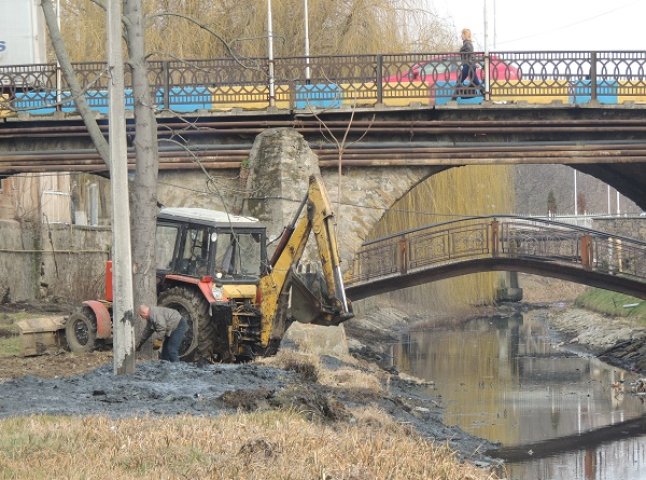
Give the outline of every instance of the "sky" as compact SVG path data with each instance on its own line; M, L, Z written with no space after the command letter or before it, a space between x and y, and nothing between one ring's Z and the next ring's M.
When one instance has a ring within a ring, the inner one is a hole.
M442 17L453 22L458 39L461 28L470 28L474 36L474 47L479 50L485 50L484 7L486 1L488 22L488 50L509 51L573 50L646 50L646 0L536 0L527 2L522 0L425 0Z

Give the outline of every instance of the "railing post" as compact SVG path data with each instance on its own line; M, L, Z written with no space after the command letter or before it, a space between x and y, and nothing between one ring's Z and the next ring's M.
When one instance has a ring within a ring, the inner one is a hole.
M491 78L490 71L490 55L487 51L484 56L484 101L489 101L491 92L490 83Z
M597 84L598 82L596 65L597 67L597 52L592 52L591 55L590 81L591 91L591 102L596 102L598 97L597 92Z
M162 68L163 94L163 106L165 110L170 110L170 70L168 61L162 61Z
M376 60L376 75L377 97L377 103L382 105L383 101L383 55L377 55Z
M491 247L490 249L492 257L497 257L499 253L499 231L500 225L498 221L494 219L490 224L491 232Z
M580 254L582 267L586 270L592 270L593 249L592 247L593 245L592 240L590 235L583 235L580 239Z
M398 243L399 259L398 258L399 264L399 270L402 275L407 273L408 259L408 249L406 237L403 234L399 239Z

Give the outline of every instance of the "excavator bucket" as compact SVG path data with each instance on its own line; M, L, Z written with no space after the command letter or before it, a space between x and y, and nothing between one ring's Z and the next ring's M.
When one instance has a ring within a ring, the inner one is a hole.
M296 274L291 275L291 299L290 306L292 320L303 323L326 326L338 325L343 322L353 317L352 309L346 313L343 312L341 307L329 298L325 286L325 281L322 275L318 273Z
M58 316L54 317L44 317L20 320L17 323L20 333L22 345L22 352L23 356L30 356L41 355L47 353L55 353L65 348L64 330L65 322L65 316Z

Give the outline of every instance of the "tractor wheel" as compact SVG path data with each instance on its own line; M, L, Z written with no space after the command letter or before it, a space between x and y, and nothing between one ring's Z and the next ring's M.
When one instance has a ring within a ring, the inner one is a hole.
M158 301L158 305L177 310L188 323L188 329L182 342L179 353L182 360L189 361L193 360L196 355L195 349L201 350L198 347L198 340L200 332L205 329L210 321L209 309L209 305L202 293L194 289L179 287L175 287L162 292L159 296Z
M72 352L77 353L88 353L94 351L97 331L97 325L95 316L91 309L85 307L76 310L70 315L65 324L65 332L67 344Z

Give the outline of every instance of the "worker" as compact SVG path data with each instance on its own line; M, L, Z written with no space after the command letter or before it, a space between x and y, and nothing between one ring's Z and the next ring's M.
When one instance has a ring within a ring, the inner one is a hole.
M153 335L153 349L157 350L161 347L160 359L175 362L179 362L179 349L188 327L186 320L182 317L178 311L170 308L156 306L153 307L143 304L138 307L138 314L147 322L139 342L136 349L138 351L149 338Z

